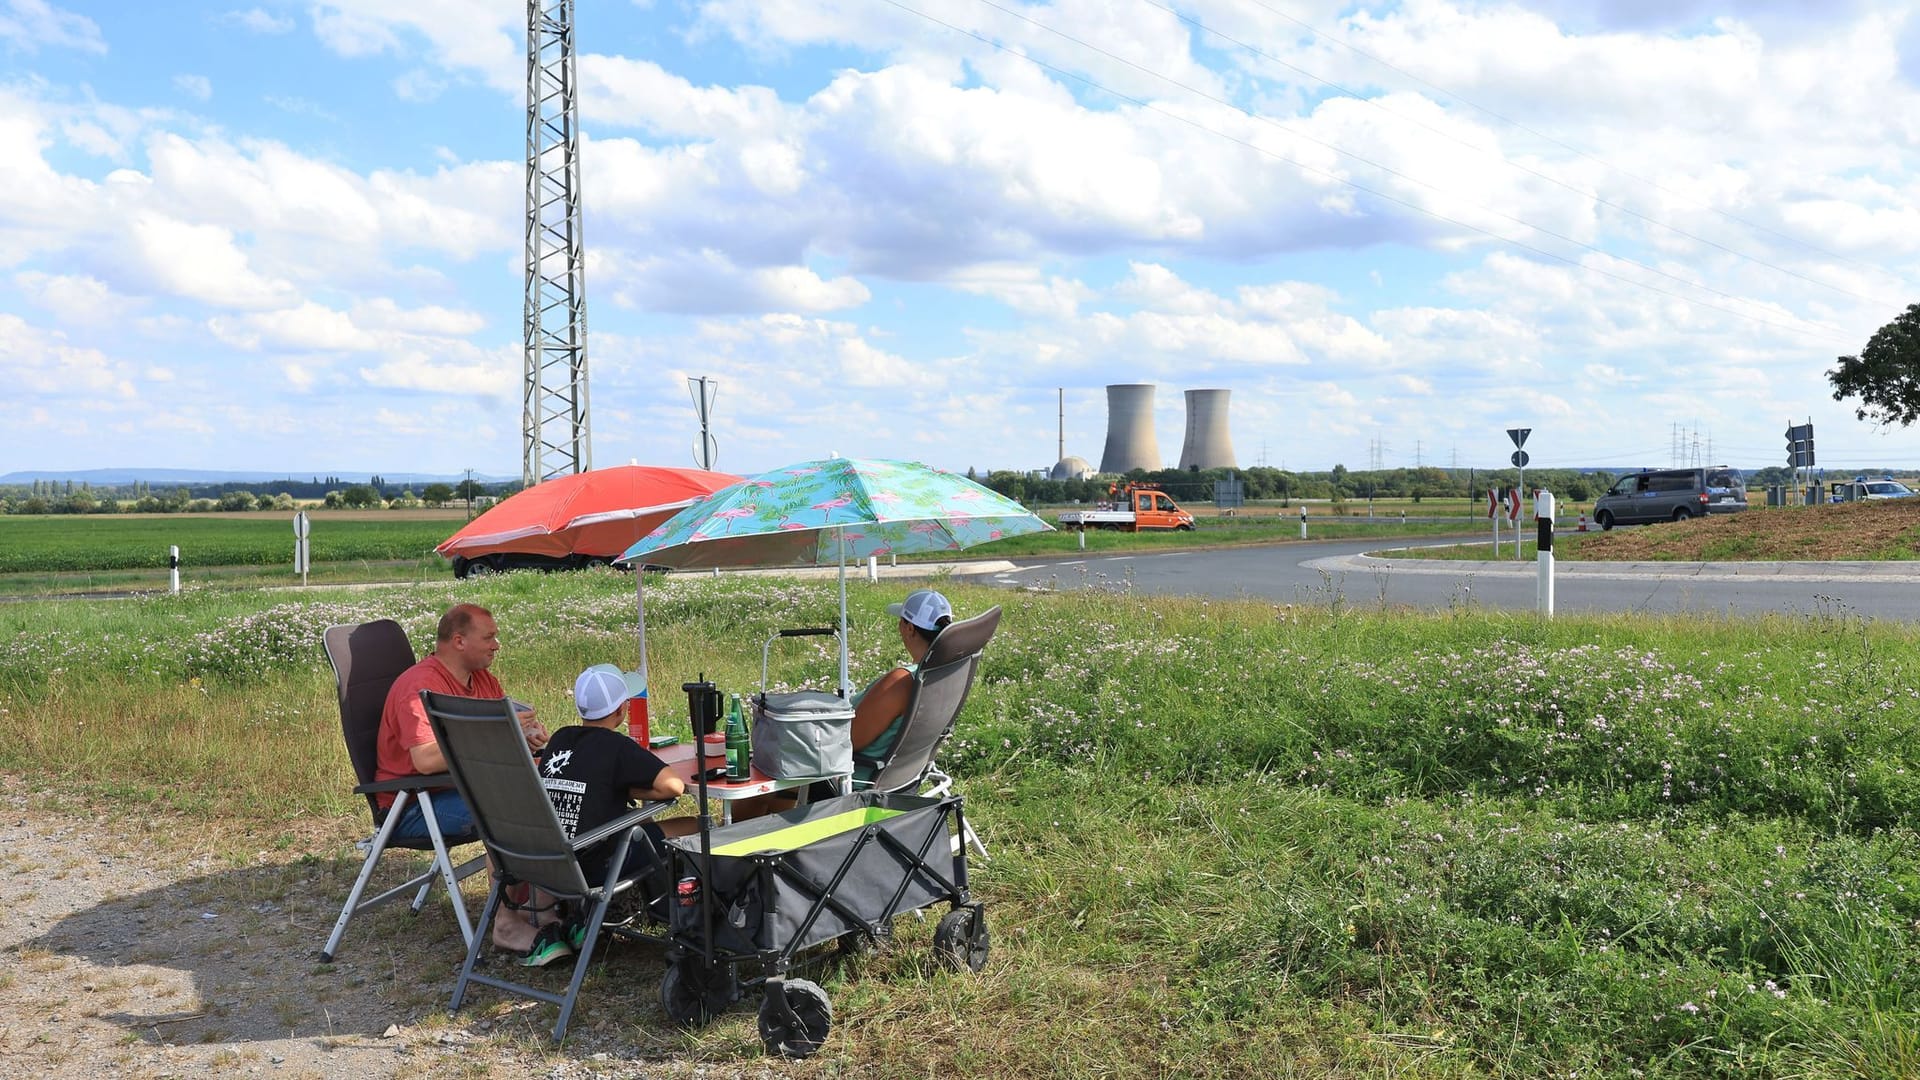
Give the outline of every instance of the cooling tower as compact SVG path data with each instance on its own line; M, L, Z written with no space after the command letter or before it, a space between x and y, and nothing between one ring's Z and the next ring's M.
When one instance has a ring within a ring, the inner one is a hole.
M1187 424L1179 466L1182 471L1193 469L1237 468L1229 431L1228 412L1230 389L1195 389L1186 391Z
M1112 384L1107 387L1109 410L1107 437L1100 467L1101 473L1124 474L1135 469L1158 471L1164 467L1159 450L1153 424L1154 384Z

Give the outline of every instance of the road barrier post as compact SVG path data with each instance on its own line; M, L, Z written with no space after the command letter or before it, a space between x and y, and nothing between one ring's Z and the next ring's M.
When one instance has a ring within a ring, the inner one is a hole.
M1551 492L1543 490L1536 494L1535 505L1537 532L1537 600L1540 613L1549 620L1553 615L1554 605L1554 558L1552 549L1554 529L1554 497Z
M180 565L179 550L178 546L169 546L169 568L170 572L169 585L169 591L173 594L178 594L180 590L179 565Z
M1300 538L1303 540L1307 539L1308 534L1307 529L1307 507L1303 504L1300 509Z

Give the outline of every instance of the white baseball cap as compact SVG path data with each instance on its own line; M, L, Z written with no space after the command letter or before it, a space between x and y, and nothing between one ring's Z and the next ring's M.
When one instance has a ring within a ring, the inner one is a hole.
M933 631L940 629L939 619L944 618L951 620L952 610L950 603L941 593L931 590L917 590L910 593L903 602L889 605L887 609L889 614L904 619L922 630Z
M577 711L582 720L593 721L603 719L615 713L629 700L645 693L646 688L641 674L624 672L614 664L599 664L585 670L578 676L574 685L574 697Z

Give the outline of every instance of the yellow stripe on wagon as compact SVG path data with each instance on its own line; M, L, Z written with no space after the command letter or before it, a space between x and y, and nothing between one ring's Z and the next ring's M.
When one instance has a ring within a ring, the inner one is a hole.
M712 854L730 857L789 851L902 814L907 811L871 806L806 822L714 847Z

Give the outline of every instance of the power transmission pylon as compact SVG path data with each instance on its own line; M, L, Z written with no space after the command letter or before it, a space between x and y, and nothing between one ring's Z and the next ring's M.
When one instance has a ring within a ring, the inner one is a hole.
M573 0L528 0L527 104L523 418L523 482L529 485L560 475L590 470L591 465L583 242L581 230Z

